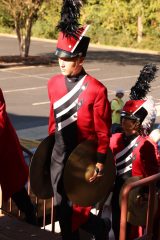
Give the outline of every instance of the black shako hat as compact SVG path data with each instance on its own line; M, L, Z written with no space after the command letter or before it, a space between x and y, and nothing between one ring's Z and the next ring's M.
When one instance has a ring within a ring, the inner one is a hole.
M60 31L58 38L57 46L56 48L55 55L62 58L72 58L80 56L85 57L87 52L88 47L90 40L90 38L85 36L85 34L89 27L89 25L81 26L80 25L78 21L78 20L80 16L80 9L83 3L79 0L63 0L63 3L61 13L61 18L57 26L57 27Z

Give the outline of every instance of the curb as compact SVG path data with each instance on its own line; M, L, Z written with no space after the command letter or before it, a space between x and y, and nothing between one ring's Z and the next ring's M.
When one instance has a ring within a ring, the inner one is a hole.
M149 54L160 55L160 51L155 51L147 49L128 48L118 46L114 46L99 44L90 43L90 46L96 48L112 50L118 51L118 50L126 52L143 53ZM48 39L35 37L31 37L31 40L36 41L48 42L53 43L57 43L57 40L53 39ZM16 38L18 37L14 34L10 34L0 33L0 36L15 38Z

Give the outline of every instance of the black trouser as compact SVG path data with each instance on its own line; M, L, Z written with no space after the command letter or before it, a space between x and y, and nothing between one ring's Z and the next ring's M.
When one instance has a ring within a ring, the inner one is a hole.
M117 178L115 183L112 199L111 203L112 209L112 228L114 233L115 239L115 240L119 240L120 226L120 214L121 216L119 201L119 197L122 184L123 184L123 180L118 180L118 178Z
M26 218L26 222L27 222L31 224L36 225L36 219L35 210L30 198L25 188L26 187L22 188L19 192L14 193L11 198L13 199L11 200L13 200L20 211L24 212Z
M90 213L89 217L86 223L80 226L81 229L92 235L94 240L108 240L109 238L108 239L109 232L111 228L110 220L108 219L106 219L106 224L103 218L102 220L99 216L93 215L95 214ZM74 233L73 238L75 240L79 240L79 233L78 231Z
M95 215L91 213L90 214L87 222L81 226L82 229L89 233L93 235L95 240L108 240L109 230L110 232L111 226L109 218L108 220L107 218L105 223L104 219L100 218L100 217Z
M60 225L61 230L62 240L72 240L74 239L72 233L72 206L70 206L70 203L67 197L63 196L62 199L61 204L55 207L56 215L56 220L58 220Z
M113 198L112 200L112 228L114 233L115 239L115 240L119 240L120 224L120 211L119 202L117 201L113 201Z

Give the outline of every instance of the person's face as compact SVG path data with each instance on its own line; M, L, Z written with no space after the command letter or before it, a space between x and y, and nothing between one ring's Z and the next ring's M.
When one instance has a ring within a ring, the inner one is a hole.
M118 93L115 95L119 98L121 98L125 95L122 93Z
M61 71L64 76L75 76L81 71L83 64L84 59L79 57L77 59L77 57L75 58L59 58L58 61L59 59L59 64Z
M122 128L126 135L131 135L136 133L137 131L138 133L138 127L139 125L137 121L136 120L132 120L124 117L122 117L121 122Z

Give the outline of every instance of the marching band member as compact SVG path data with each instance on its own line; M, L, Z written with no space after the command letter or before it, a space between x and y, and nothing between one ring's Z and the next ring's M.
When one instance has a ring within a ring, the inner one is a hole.
M54 195L54 204L58 213L60 226L63 240L73 239L77 239L79 233L75 234L79 226L87 223L88 219L93 217L91 213L90 214L91 207L84 208L79 206L73 207L66 195L63 184L63 173L66 162L70 154L77 145L86 139L95 139L98 141L96 170L90 180L93 181L97 178L101 177L103 169L103 165L109 144L111 121L111 112L107 94L107 90L104 85L84 71L83 65L90 39L89 37L84 36L88 26L80 27L77 19L79 16L79 10L81 6L81 1L64 1L61 14L61 20L58 26L60 30L57 46L55 54L58 58L61 74L52 77L48 83L48 91L50 102L49 133L55 133L55 142L52 153L51 162L51 179ZM97 235L97 239L105 239L104 230L105 224Z
M158 68L154 65L150 64L145 65L134 87L132 87L130 95L130 100L126 102L122 110L121 115L121 122L123 133L117 133L112 135L110 142L110 146L112 150L115 160L116 164L117 174L114 188L113 192L112 203L112 226L115 236L115 240L119 240L120 214L119 197L121 189L123 185L128 178L132 176L145 177L149 176L158 172L158 162L156 153L155 149L153 145L142 133L143 130L142 125L143 122L149 114L149 109L152 109L152 102L150 99L146 99L145 97L150 88L150 83L154 78ZM127 235L126 239L130 239L131 240L137 238L137 233L134 227L134 231L132 231L133 227L131 227L128 222L127 231Z
M86 139L97 140L98 144L97 151L97 162L95 172L90 179L91 182L102 176L104 162L109 144L111 121L111 112L107 94L107 90L104 85L85 71L83 65L90 39L89 37L84 36L88 26L80 27L77 21L79 14L79 9L81 6L81 1L75 1L64 1L64 4L62 8L61 20L58 26L60 30L57 46L55 54L58 58L61 74L52 77L48 83L48 91L50 102L49 133L55 133L55 142L53 149L51 160L51 179L54 195L54 204L58 213L60 226L63 240L68 240L77 239L76 231L80 225L82 225L90 220L97 219L99 216L94 216L90 213L91 207L86 208L78 206L73 209L73 207L66 195L63 184L63 173L66 162L70 154L77 145ZM100 240L106 239L108 232L106 232L104 222L101 222L101 230L100 228L97 234L96 231L93 234L97 235L95 239ZM96 230L98 230L93 227L92 231Z
M28 167L25 161L20 145L19 140L6 111L6 106L2 91L0 88L0 166L1 164L0 171L0 181L2 192L2 196L5 203L11 197L17 206L19 210L25 213L26 221L31 224L36 225L36 217L33 204L32 204L27 192L25 188L25 184L27 183L28 179Z

